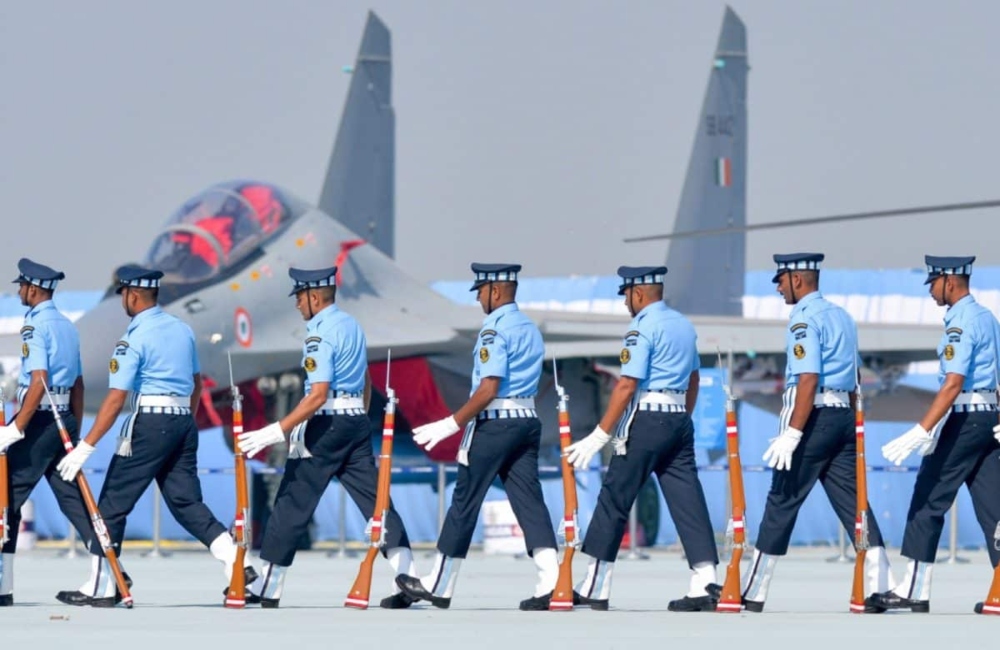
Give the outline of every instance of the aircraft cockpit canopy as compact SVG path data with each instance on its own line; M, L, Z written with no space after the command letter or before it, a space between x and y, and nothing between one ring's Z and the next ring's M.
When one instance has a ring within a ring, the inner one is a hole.
M144 265L165 272L164 283L191 283L207 280L238 264L260 249L262 243L307 210L305 204L275 186L257 182L235 181L214 186L189 200L174 213L155 240L146 257Z

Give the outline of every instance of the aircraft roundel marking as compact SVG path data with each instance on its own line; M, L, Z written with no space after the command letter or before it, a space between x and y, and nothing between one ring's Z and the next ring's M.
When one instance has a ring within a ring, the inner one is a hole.
M250 347L252 343L252 324L249 312L241 307L236 309L234 317L234 332L236 340L242 347Z

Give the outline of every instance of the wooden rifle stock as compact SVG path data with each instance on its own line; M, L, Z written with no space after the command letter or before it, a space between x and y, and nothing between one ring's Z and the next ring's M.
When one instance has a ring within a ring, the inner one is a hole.
M553 361L556 389L559 397L558 412L559 435L565 508L562 528L565 540L563 558L560 565L556 586L551 597L549 607L550 611L567 611L573 609L573 595L572 562L575 550L579 545L577 518L578 504L574 468L568 463L566 449L572 442L570 421L567 403L569 398L559 383Z
M238 438L243 431L242 397L237 386L232 383L233 406L232 422L235 474L236 513L234 523L234 541L237 547L236 556L232 569L229 587L224 603L225 608L245 608L245 597L246 589L244 567L246 555L252 542L252 525L249 515L249 491L246 466L246 458L239 445Z
M389 387L389 370L387 361L386 396L387 402L384 410L382 442L380 452L375 507L369 525L369 547L360 565L356 579L344 602L345 607L360 609L368 609L374 562L385 541L385 522L390 504L391 466L396 402L395 391Z
M745 547L745 496L741 463L739 452L739 438L735 402L727 386L726 417L726 440L729 470L731 500L732 544L732 554L726 570L726 576L716 612L740 613L742 604L741 587L741 569L740 565Z
M110 536L82 469L77 473L76 481L92 523L93 528L114 576L119 595L127 608L132 609L133 601ZM46 384L45 389L64 448L67 454L74 450L74 446L54 401Z
M868 531L867 464L865 454L865 435L863 402L859 387L856 396L856 515L854 543L856 552L850 607L851 613L865 613L865 559L867 550L869 546Z
M9 479L7 458L6 451L0 453L0 545L6 544L9 539ZM2 390L0 390L0 426L6 426L5 407L5 399Z

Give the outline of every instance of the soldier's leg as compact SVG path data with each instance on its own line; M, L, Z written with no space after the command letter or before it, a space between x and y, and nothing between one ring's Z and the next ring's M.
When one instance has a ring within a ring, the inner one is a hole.
M359 421L351 424L350 429L341 434L346 440L344 446L349 452L338 478L366 519L371 519L374 513L378 483L378 471L375 466L371 445L367 416L357 416ZM391 583L391 594L396 595L400 590L395 581L395 575L414 575L416 571L409 540L402 520L391 502L384 523L384 545L382 551L394 571ZM395 598L391 596L382 601L383 608L405 608L412 602L407 597Z
M468 454L468 465L460 464L451 503L447 512L437 544L437 553L430 573L420 578L410 575L400 575L396 580L405 593L414 598L428 599L436 607L449 608L460 565L467 554L483 500L492 482L507 459L513 445L510 440L498 435L491 435L497 430L493 424L500 420L491 420L478 423Z
M935 451L921 460L908 512L901 552L909 560L903 579L891 590L878 595L878 604L887 608L909 608L914 611L929 612L932 574L945 514L950 508L960 487L974 467L981 449L972 438L961 433L968 415L967 413L952 413L942 430Z
M180 525L209 549L212 555L222 563L225 580L229 581L236 556L236 546L225 526L217 520L208 507L204 504L200 481L197 474L198 431L192 417L173 415L144 415L159 420L154 426L162 428L162 437L173 440L173 446L167 453L167 459L157 474L156 479L168 509ZM251 562L247 557L245 561L248 566Z
M986 432L981 429L991 428L992 422L988 423L974 432L963 431L963 435L974 435L983 439L982 449L986 450L981 456L979 461L966 481L970 494L977 519L983 531L988 553L993 567L1000 564L1000 526L1000 452L995 441L986 439L992 437L992 430Z
M700 611L704 609L714 609L714 604L708 596L707 586L716 583L716 569L718 557L714 534L703 489L698 476L694 450L694 429L690 418L685 414L656 413L665 432L669 431L673 442L671 448L654 468L672 519L675 525L692 573L688 592L683 599L671 602L668 608L674 611Z
M826 408L823 419L818 426L829 426L835 431L839 431L840 447L834 450L830 461L820 474L819 480L837 516L853 543L855 536L857 501L857 475L856 468L857 452L854 413L851 409ZM895 585L892 579L889 561L884 546L883 538L874 513L869 502L867 510L868 549L865 555L866 594L880 593L892 589Z
M538 474L538 455L541 433L541 422L536 418L503 421L509 436L520 438L520 445L501 468L499 474L505 488L516 519L524 534L526 550L535 561L538 577L532 599L521 602L521 609L548 609L548 598L554 589L559 571L555 537L549 513L544 501Z
M42 427L35 423L38 418L34 418L26 429L24 438L7 449L9 507L8 511L9 539L3 546L0 555L0 606L8 606L13 604L14 575L14 559L21 518L20 509L41 477L47 464L47 449L40 435Z
M311 456L304 458L289 458L275 498L274 506L264 531L260 556L264 563L261 577L252 585L252 591L261 597L263 607L276 607L283 591L284 578L296 555L298 541L306 532L315 510L331 479L340 471L348 456L350 447L337 437L331 416L316 416L309 421L304 437L305 445Z
M127 516L152 481L164 460L161 432L144 432L137 426L133 431L131 456L114 455L108 467L98 503L98 508L104 521L110 541L121 558L121 547ZM90 534L88 547L92 557L90 577L75 591L60 591L56 597L59 601L75 605L113 606L116 587L110 567L104 555L100 540L96 534Z
M804 428L803 438L793 454L791 469L774 471L760 526L750 571L747 575L743 596L747 603L747 608L752 611L762 611L776 563L779 557L786 554L798 512L828 461L831 443L822 435L813 435L818 412L814 410Z
M647 430L643 423L642 413L637 413L630 431L626 455L612 455L581 550L589 557L587 575L575 586L582 604L590 604L593 608L605 609L609 600L614 566L627 523L630 510L642 486L649 477L660 453L656 442L657 432Z
M64 455L64 449L54 420L45 430L46 445L52 450L52 458L44 473L47 480L61 510L76 530L81 540L87 545L94 534L90 517L82 498L77 482L66 482L59 476L56 467ZM64 413L62 417L75 446L78 442L78 427L75 417L70 413Z

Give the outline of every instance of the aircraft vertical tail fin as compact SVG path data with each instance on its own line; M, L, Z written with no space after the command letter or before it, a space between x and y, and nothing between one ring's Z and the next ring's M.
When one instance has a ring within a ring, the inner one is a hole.
M391 36L387 27L373 12L369 12L364 33L352 74L352 78L318 205L323 210L389 257L394 258L394 194L395 118L391 98Z
M727 6L714 57L674 228L676 232L732 226L745 224L747 141L747 79L748 67L746 31L743 21ZM742 315L742 299L744 292L746 241L744 232L722 235L687 238L673 242L670 246L666 262L669 271L665 283L665 295L669 304L683 313L709 315Z

